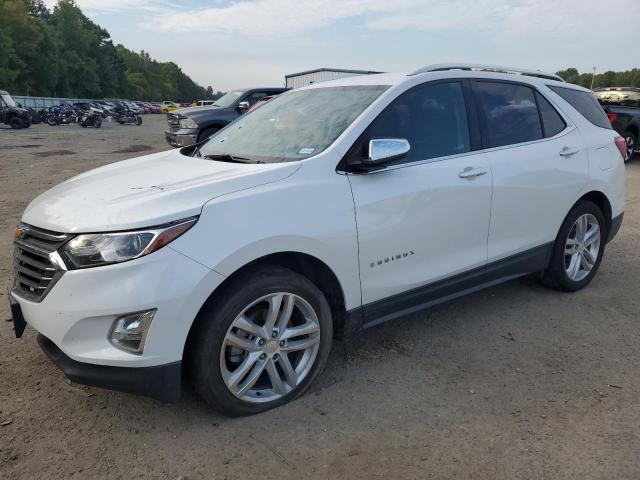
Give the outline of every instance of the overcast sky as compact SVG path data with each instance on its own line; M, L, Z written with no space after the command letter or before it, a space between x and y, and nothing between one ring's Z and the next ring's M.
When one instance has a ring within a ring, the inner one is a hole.
M638 24L640 17L640 0L233 0L75 0L87 15L109 31L114 41L136 51L145 50L158 60L175 62L198 83L221 90L249 86L276 86L284 84L284 74L321 67L393 71L408 71L427 64L445 62L489 63L553 71L572 66L589 72L595 64L598 70L624 70L640 66ZM56 0L45 0L52 7Z

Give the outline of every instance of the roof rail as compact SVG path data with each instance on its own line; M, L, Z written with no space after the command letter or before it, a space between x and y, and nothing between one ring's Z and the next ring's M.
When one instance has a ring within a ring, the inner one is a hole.
M528 70L510 67L506 67L493 65L476 64L468 63L444 63L440 64L429 65L419 69L409 74L410 76L430 72L453 70L482 71L490 72L516 74L529 76L551 80L564 82L564 80L558 75L535 70Z

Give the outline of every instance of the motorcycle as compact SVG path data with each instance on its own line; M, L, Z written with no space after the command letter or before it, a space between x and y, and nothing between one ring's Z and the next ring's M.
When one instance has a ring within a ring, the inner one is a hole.
M112 114L113 119L117 122L122 125L127 124L134 124L138 126L142 125L142 120L141 116L137 114L125 106L123 105L118 105Z
M51 107L49 115L48 114L46 118L47 124L51 126L55 126L63 124L68 125L66 124L77 123L80 117L80 113L71 107L67 105L65 106L55 107Z
M82 112L80 117L78 121L81 127L85 128L90 127L96 128L100 128L102 124L102 111L92 107L89 107L88 109Z

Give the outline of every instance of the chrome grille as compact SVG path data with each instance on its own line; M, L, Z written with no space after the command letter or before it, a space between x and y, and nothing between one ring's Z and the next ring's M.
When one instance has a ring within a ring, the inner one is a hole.
M180 124L178 115L172 113L168 113L167 116L167 120L169 128L170 131L174 132L179 130L180 128Z
M57 268L50 259L50 255L73 236L69 234L61 234L23 224L18 228L21 232L14 242L15 246L14 255L14 275L13 292L20 297L37 302L41 301L64 272Z

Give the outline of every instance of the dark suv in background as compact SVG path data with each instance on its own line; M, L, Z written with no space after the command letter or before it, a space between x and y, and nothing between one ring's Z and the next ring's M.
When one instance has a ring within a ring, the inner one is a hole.
M222 128L230 123L244 113L254 104L263 97L277 95L285 91L285 88L253 88L234 90L229 92L219 99L211 107L197 107L182 109L167 113L168 128L165 132L166 141L174 147L184 147L205 140Z
M603 107L613 127L625 140L627 147L625 158L625 162L629 161L635 153L639 152L640 148L638 143L640 136L640 88L630 87L608 87L594 90L596 97Z
M6 91L0 90L0 122L8 125L14 129L27 128L31 126L31 118L28 110L22 108L20 104L16 104L10 94Z

